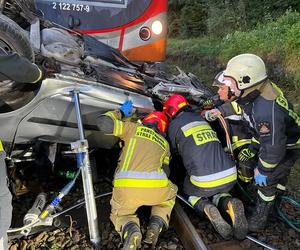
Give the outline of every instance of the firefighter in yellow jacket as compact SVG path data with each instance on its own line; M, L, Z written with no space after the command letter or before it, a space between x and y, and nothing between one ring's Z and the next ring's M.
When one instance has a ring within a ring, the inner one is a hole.
M151 215L149 223L144 241L154 247L157 242L159 234L163 229L168 227L171 212L175 203L177 188L174 184L170 182L163 168L169 164L170 152L168 142L163 136L167 126L167 117L161 112L153 112L144 118L141 124L128 121L122 121L122 118L131 116L132 112L132 101L126 101L119 110L108 112L98 118L97 121L98 128L106 134L111 134L120 138L124 143L123 149L119 159L119 163L115 172L113 193L111 201L111 213L110 218L123 240L123 249L136 249L140 247L142 237L139 224L139 220L136 214L136 210L142 206L152 206Z

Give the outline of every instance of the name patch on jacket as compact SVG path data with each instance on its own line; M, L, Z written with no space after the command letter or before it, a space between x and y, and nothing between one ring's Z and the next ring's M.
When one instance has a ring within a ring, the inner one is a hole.
M270 134L270 123L268 122L260 122L258 125L259 130L259 134L262 136L269 136Z
M137 128L135 136L141 138L146 139L152 141L156 143L160 146L165 150L167 147L167 141L164 139L154 131L152 129L145 127L141 126Z
M207 122L201 121L195 121L197 122L192 122L182 127L181 129L185 137L191 136L192 135L196 145L199 145L214 141L219 141L216 132L211 129L210 125L207 124Z
M219 141L219 140L215 131L211 130L206 130L202 131L199 131L193 134L194 142L195 140L196 145L199 145L214 141Z

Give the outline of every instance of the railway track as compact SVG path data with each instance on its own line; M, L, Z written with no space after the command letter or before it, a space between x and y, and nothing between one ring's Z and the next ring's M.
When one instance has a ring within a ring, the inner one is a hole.
M178 201L174 208L172 220L172 225L175 229L175 230L181 241L184 249L193 250L237 250L250 249L243 246L240 241L235 240L223 241L207 245L204 242L198 233L195 227ZM252 241L259 245L256 247L263 247L266 249L274 250L276 249L250 236L247 236L247 239Z
M247 249L264 249L253 243L248 247L242 242L234 240L228 241L220 240L220 237L216 233L212 233L213 229L207 221L203 221L194 216L193 215L193 211L190 212L182 207L184 201L184 206L188 206L190 205L179 195L172 215L171 224L171 230L163 234L159 243L158 249L167 249L163 247L163 243L169 244L174 236L178 238L180 242L178 242L177 249L183 249L192 250L197 249L204 250L208 249L215 250L228 249L232 250ZM101 227L100 233L102 234L101 239L102 249L117 249L121 244L119 237L115 232L109 220L109 200L111 191L107 191L107 192L97 196L98 206L99 209L98 213L101 217L99 223L106 226ZM85 215L84 200L78 200L75 204L69 206L69 208L57 213L55 217L64 218L69 220L70 216L77 221L77 225L81 228L86 227L86 220ZM113 243L116 248L107 248L104 241L109 242L113 241ZM141 218L143 228L146 228L145 220L147 220L143 212ZM53 243L46 241L44 245L51 247ZM104 189L101 185L101 190L109 190L108 184L107 183ZM210 234L214 235L210 240L205 236ZM43 229L36 234L48 231L50 229ZM32 236L28 241L32 241L36 236ZM69 197L74 203L75 197ZM12 244L18 244L17 238ZM86 231L80 232L85 235L87 235ZM53 236L50 231L49 238ZM24 238L20 241L27 241ZM250 241L255 240L250 237ZM268 248L265 244L263 247ZM144 247L141 249L149 249ZM173 240L173 245L176 244ZM62 228L60 230L66 230ZM264 243L260 242L258 243L262 244Z
M181 241L185 249L192 250L236 250L249 249L253 249L253 247L245 247L241 242L237 240L221 241L216 243L206 244L204 242L198 233L197 230L181 206L179 202L177 202L174 208L172 225L174 226L175 230ZM261 248L265 249L276 250L277 249L251 236L247 235L246 239L251 241L256 244L256 248ZM193 207L178 194L177 198L187 205L192 208Z
M192 224L190 220L179 203L176 203L174 208L172 220L172 225L174 226L175 230L181 241L185 249L196 250L207 250L206 246L198 234L195 228Z
M240 246L240 242L236 241L226 241L209 245L205 244L197 232L196 228L195 228L187 215L179 203L176 203L174 208L172 225L174 226L175 230L179 237L185 249L194 250L240 250L244 249Z
M239 246L239 242L235 241L226 241L221 243L217 243L209 245L206 245L198 233L195 227L190 220L186 213L178 201L174 208L173 216L171 222L171 226L174 228L177 235L182 244L183 248L189 250L207 250L230 249L237 250L244 249ZM78 226L83 227L86 223L84 204L84 201L80 201L59 213L57 213L55 217L63 218L63 215L67 214L72 217L78 222ZM32 233L37 235L37 238L44 232L55 230L53 232L57 231L57 227L45 227L43 228L36 228ZM105 197L109 198L111 191L96 197L99 198ZM64 223L58 226L62 231L66 224ZM15 238L19 238L17 233L15 236L11 235L10 236L11 239ZM103 217L108 217L109 215L108 210ZM102 245L102 248L106 249L104 245ZM103 212L103 206L101 212ZM113 230L113 228L110 229Z

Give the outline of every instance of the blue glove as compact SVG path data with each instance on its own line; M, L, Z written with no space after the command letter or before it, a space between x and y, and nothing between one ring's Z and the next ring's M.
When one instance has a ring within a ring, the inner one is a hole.
M260 186L267 186L267 176L263 175L259 172L258 168L257 167L254 171L254 173L255 183Z
M121 105L120 110L124 116L125 117L130 117L132 114L133 109L133 105L132 101L128 100L126 101Z

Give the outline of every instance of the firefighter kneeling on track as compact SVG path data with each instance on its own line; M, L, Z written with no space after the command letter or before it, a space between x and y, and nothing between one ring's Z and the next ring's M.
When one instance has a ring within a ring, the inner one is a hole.
M110 134L118 137L123 140L124 144L119 160L118 166L115 172L113 193L111 201L111 213L110 217L116 229L121 236L124 244L122 249L136 249L140 247L142 236L136 211L140 206L152 206L151 215L144 241L154 247L156 245L160 232L169 225L170 215L174 205L177 191L177 186L170 181L165 173L164 168L169 166L170 154L169 144L163 135L169 122L163 112L152 112L143 119L142 124L121 120L132 115L132 101L126 101L119 110L108 112L98 118L97 119L98 128L106 134Z
M189 196L189 201L197 212L201 214L205 213L216 230L223 238L227 239L231 238L233 233L236 239L241 239L245 238L248 228L247 222L244 213L244 208L242 202L236 198L232 198L228 193L232 188L236 182L237 176L236 166L223 149L215 131L213 131L209 124L197 113L191 111L190 106L186 99L180 95L173 95L168 98L164 104L164 111L169 118L168 136L172 150L180 155L187 173L185 178L183 190L185 194ZM233 229L222 217L219 210L223 213L229 215L233 225Z

